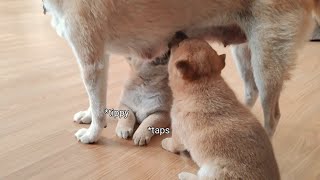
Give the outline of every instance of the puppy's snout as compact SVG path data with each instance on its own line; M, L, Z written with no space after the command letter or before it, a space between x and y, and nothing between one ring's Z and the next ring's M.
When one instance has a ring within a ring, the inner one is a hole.
M168 45L169 49L171 49L175 47L177 47L180 45L178 44L189 37L184 33L181 31L177 31L179 32L176 32L175 36L172 38Z

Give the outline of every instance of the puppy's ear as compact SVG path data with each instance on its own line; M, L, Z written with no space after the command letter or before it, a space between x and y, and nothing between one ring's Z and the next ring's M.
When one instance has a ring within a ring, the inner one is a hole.
M219 55L218 61L216 61L215 66L215 70L219 72L220 72L224 69L225 65L226 54L221 54L223 55Z
M181 60L177 62L176 61L176 65L175 63L177 69L180 73L181 74L183 79L186 80L193 80L197 78L196 73L194 67L193 68L189 61L185 60Z
M181 31L177 31L179 32L176 32L175 36L172 38L168 45L169 49L170 49L179 45L179 43L188 38L188 36L184 33Z
M226 55L227 54L221 54L223 55L219 55L220 59L225 63Z

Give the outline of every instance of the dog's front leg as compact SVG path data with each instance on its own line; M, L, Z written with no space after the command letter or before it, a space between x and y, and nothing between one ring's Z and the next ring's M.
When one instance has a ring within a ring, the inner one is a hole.
M90 107L86 113L91 114L92 121L90 127L87 129L84 128L79 130L75 135L78 140L83 143L93 143L97 141L105 125L105 117L104 110L106 106L106 90L107 76L106 72L108 68L109 55L106 55L105 57L90 64L85 63L81 62L80 64L81 68L82 76L89 98Z

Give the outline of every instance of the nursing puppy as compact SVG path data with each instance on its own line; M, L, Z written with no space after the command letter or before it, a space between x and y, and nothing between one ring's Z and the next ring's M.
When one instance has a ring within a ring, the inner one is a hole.
M140 145L140 146L148 144L153 134L148 129L148 127L161 128L167 128L170 124L170 112L172 101L172 94L168 84L168 74L167 65L169 56L168 54L163 57L157 59L153 61L148 61L132 58L128 58L127 60L131 68L129 77L125 84L121 99L119 109L129 111L129 115L127 119L118 119L116 130L118 137L125 139L131 137L136 123L140 124L133 136L134 145Z
M308 37L312 20L312 10L317 0L210 0L191 1L179 0L133 0L129 1L125 0L43 0L45 12L52 14L52 24L58 34L66 39L71 47L78 61L89 98L90 104L88 110L75 114L75 121L80 123L84 120L88 122L93 121L88 129L81 129L74 135L83 143L93 143L97 141L105 124L105 116L104 111L106 104L106 71L108 67L109 54L114 53L141 59L154 59L168 50L167 45L174 33L178 31L183 31L191 37L198 36L205 34L214 35L217 27L231 26L235 25L241 29L246 36L251 52L252 58L251 62L255 81L260 95L264 114L265 126L269 135L273 134L280 117L277 112L277 107L284 80L290 69L294 66L298 48Z
M174 153L185 150L189 151L192 158L200 168L197 175L184 172L179 174L179 178L188 180L195 179L217 180L228 179L237 179L276 180L280 179L279 171L270 141L265 131L258 121L251 112L238 101L234 93L226 83L221 76L221 72L225 65L225 55L218 55L210 46L207 42L196 39L187 39L172 48L169 64L169 86L171 87L173 95L173 101L171 113L172 123L172 137L162 140L162 147L167 150Z

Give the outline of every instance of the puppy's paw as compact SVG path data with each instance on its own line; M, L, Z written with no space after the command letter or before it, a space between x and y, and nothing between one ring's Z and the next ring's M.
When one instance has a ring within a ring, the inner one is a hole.
M94 135L97 133L91 132L89 129L83 128L79 130L75 133L75 137L78 138L76 139L82 143L87 144L89 144L94 143L98 141L98 135Z
M171 139L172 138L166 138L162 140L161 143L162 148L166 150L171 152L170 148L170 144L169 146Z
M81 111L75 114L73 118L74 120L74 122L76 122L80 124L90 124L92 120L91 115L91 111L89 110L85 111Z
M133 136L133 140L135 145L143 146L148 144L150 141L153 135L147 128L144 129L143 127L139 127L136 131Z
M179 180L196 180L197 178L197 176L191 173L185 172L180 172L178 176Z
M133 132L133 128L130 127L118 126L116 128L116 133L118 137L123 139L127 139L132 136Z

